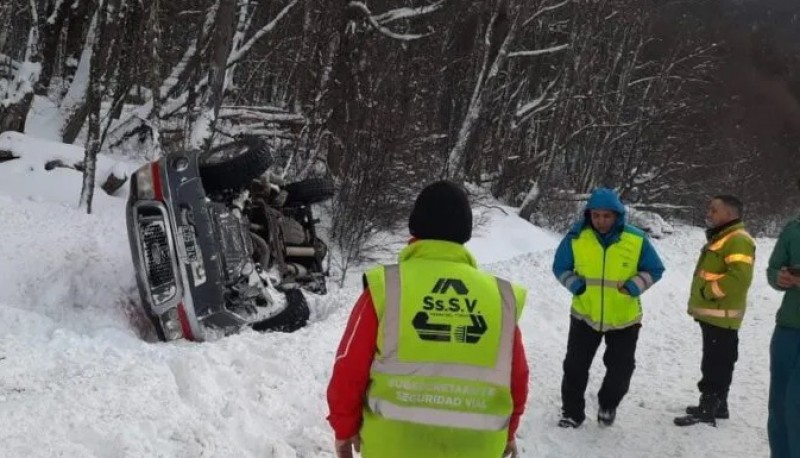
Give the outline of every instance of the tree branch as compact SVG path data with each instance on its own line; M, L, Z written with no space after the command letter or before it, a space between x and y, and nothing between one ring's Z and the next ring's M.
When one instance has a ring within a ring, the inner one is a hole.
M380 24L364 2L356 1L352 1L348 4L348 8L357 10L363 13L372 27L382 34L390 38L405 41L412 41L426 36L429 34L398 34Z
M570 48L571 45L567 43L547 48L534 50L522 51L517 51L509 53L508 57L512 58L517 57L532 57L555 53L566 49Z
M272 31L280 21L284 17L302 0L293 0L288 4L266 25L260 29L246 42L238 49L232 52L228 59L228 66L229 66L237 62L251 49L254 44L266 34Z
M536 19L540 16L551 11L554 11L561 8L569 3L573 0L566 0L562 2L551 6L541 8L523 23L522 26L523 28Z
M518 109L515 116L521 119L533 111L535 113L541 107L547 108L546 107L552 104L552 102L548 105L543 104L550 94L550 92L557 82L559 78L554 78L548 85L541 94L540 96L524 105Z
M444 0L440 0L430 5L414 8L404 7L391 10L385 13L373 16L374 18L379 24L384 25L400 19L407 19L431 13L440 9L446 1Z

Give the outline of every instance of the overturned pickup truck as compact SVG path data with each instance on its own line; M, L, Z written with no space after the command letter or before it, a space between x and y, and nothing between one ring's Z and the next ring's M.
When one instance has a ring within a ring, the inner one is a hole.
M205 153L172 153L139 169L132 178L127 208L127 229L143 307L161 340L185 339L201 341L216 335L228 335L248 325L257 330L294 331L306 325L310 314L304 291L317 294L326 294L326 273L323 266L328 247L317 235L312 205L333 197L334 185L330 178L313 178L287 184L270 170L274 161L268 145L257 138L244 138Z

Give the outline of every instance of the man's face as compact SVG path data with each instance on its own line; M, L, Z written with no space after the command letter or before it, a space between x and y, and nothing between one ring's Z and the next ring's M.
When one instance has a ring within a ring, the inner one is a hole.
M608 210L590 210L591 222L594 229L599 233L604 235L611 231L615 224L617 219L617 215L614 211Z
M708 206L706 218L706 222L709 228L715 228L723 225L737 218L736 211L720 200L716 199L712 199Z

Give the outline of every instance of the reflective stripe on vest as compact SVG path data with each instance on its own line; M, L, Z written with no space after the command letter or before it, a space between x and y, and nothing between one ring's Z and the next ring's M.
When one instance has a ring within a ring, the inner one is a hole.
M706 281L716 281L720 280L725 277L725 274L720 274L708 272L704 270L699 270L697 274L697 276L701 278Z
M370 398L367 403L373 412L385 418L429 425L491 431L496 430L501 430L507 427L509 418L495 415L452 411L421 407L410 407L400 406L385 400Z
M724 260L726 264L730 264L736 262L742 262L748 264L754 264L754 257L752 256L741 254L733 254L728 256Z
M642 317L640 313L636 318L630 321L629 322L611 325L606 322L602 323L602 327L603 331L607 331L623 329L639 323L640 323ZM584 322L593 328L597 330L601 328L601 323L593 320L589 317L580 314L573 309L571 312L571 316Z
M720 318L733 318L738 319L743 318L745 310L733 309L720 309L698 308L690 308L690 314L697 317L700 316Z
M384 268L385 290L385 306L383 316L383 351L380 358L373 360L372 373L387 375L417 377L435 377L457 379L473 382L480 382L510 389L511 370L516 319L516 300L512 285L508 282L498 278L497 282L502 302L502 320L498 356L494 367L483 367L458 364L403 362L398 359L399 340L398 336L399 328L401 293L399 265L391 265ZM490 431L503 429L507 427L511 415L499 415L430 408L417 406L401 406L383 398L370 396L367 403L371 410L385 418L423 424L457 427ZM436 394L418 394L431 398L425 400L436 405ZM458 389L471 389L467 386Z
M737 235L742 235L746 236L752 240L752 236L744 229L738 229L727 234L709 246L708 249L711 251L718 251L722 249L727 241L733 237Z

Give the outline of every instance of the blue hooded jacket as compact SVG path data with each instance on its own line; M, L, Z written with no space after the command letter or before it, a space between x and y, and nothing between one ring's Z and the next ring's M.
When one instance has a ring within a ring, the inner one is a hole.
M571 241L577 237L583 229L591 226L590 210L612 210L618 215L614 226L608 233L604 235L594 231L601 245L605 248L619 241L622 233L626 231L640 235L644 238L638 268L638 272L648 272L653 280L653 284L660 280L665 269L661 260L649 239L642 230L634 226L626 224L626 210L615 191L605 188L598 188L591 195L584 209L582 218L574 224L557 248L552 270L554 274L565 287L574 295L579 295L583 293L586 287L585 280L574 273L575 264ZM632 297L639 297L644 291L630 278L624 285Z

